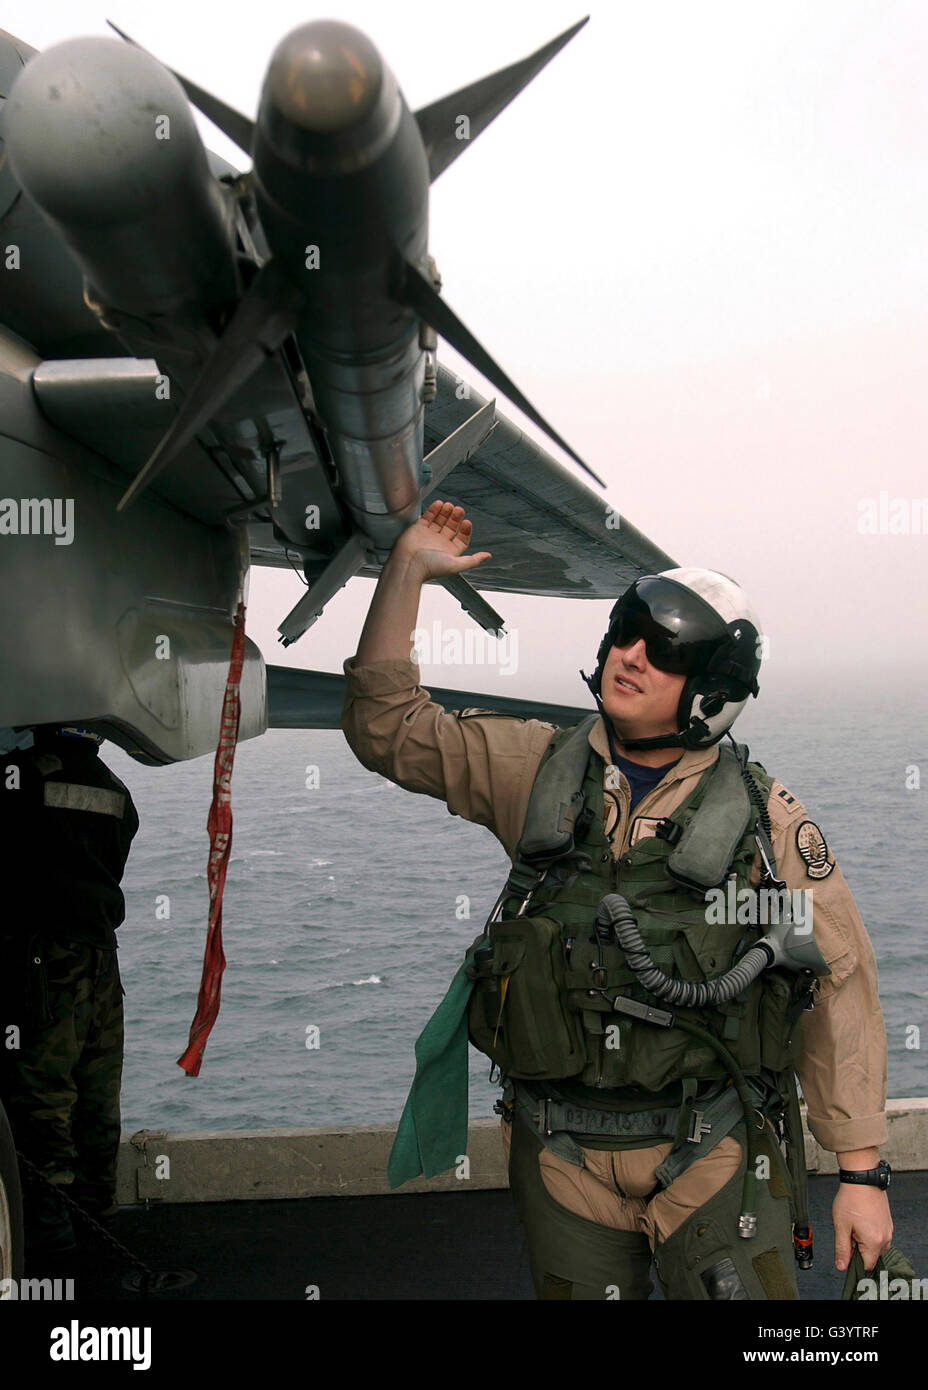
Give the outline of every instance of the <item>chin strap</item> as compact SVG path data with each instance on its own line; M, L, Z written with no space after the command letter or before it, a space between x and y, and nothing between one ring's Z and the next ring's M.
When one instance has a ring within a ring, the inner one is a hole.
M656 749L684 748L688 746L685 742L683 735L677 734L641 739L633 739L623 740L623 747L630 749L646 751Z
M718 742L722 736L712 740L710 728L702 719L695 719L685 732L649 738L623 741L623 747L645 750L663 748L699 749L709 747L714 742Z
M645 750L664 748L693 748L706 746L702 741L710 731L703 721L699 720L684 734L670 734L642 739L623 739L621 746L628 749ZM606 728L610 748L614 763L616 759L616 745L612 722L605 711L599 690L598 671L589 677L581 669L579 674L592 693Z

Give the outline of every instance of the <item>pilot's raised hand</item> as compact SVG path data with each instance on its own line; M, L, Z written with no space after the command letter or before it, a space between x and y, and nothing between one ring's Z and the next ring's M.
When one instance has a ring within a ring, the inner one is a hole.
M391 553L391 561L406 561L410 570L423 580L460 573L475 567L491 556L488 552L479 552L473 555L463 554L471 542L472 524L466 517L462 507L436 499L418 520L406 529L396 542Z
M464 509L436 499L419 519L405 530L394 545L380 578L362 631L356 659L362 665L390 659L410 659L422 584L428 580L461 573L474 568L490 557L489 551L465 556L471 537L472 523L465 519Z

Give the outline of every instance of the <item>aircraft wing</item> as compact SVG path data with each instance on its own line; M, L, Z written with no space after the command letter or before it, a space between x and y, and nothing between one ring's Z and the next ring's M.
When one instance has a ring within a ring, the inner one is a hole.
M271 665L267 667L268 727L286 729L340 729L344 700L345 678L338 674ZM449 711L478 708L482 711L526 719L537 719L564 727L576 724L595 711L587 708L437 687L429 684L428 689L432 699Z
M677 563L599 494L588 487L498 412L494 429L476 449L441 480L428 484L423 496L423 507L436 496L464 507L474 525L475 546L493 556L467 577L477 589L553 597L610 599L640 575L674 567ZM437 399L425 412L425 442L427 455L488 403L469 387L464 399L459 398L460 378L439 366ZM291 567L284 547L275 540L269 521L249 525L251 560L260 565ZM366 565L357 573L376 578L381 567Z

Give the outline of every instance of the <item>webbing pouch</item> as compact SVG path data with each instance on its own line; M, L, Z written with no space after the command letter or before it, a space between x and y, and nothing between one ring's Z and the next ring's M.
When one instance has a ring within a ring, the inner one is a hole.
M723 747L697 814L693 816L667 860L667 869L677 881L705 891L721 883L742 840L752 816L752 807L737 759L727 748Z
M470 972L475 981L468 1012L469 1035L474 1046L491 1058L506 1075L523 1079L566 1078L580 1073L586 1061L580 1016L566 1006L564 991L564 953L561 924L545 917L519 917L493 921L474 953Z
M569 732L553 754L542 763L536 776L527 810L523 831L516 853L516 860L554 859L568 852L573 847L575 825L584 805L578 790L582 784L590 754L589 732L599 719L599 715L592 715Z

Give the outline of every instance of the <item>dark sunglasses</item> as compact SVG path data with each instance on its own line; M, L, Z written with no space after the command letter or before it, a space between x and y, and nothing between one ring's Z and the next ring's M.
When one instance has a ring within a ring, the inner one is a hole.
M616 604L610 617L609 639L612 646L626 647L644 639L649 664L667 673L688 675L704 667L717 648L720 640L729 634L721 618L700 597L674 581L658 576L646 576L635 583Z

